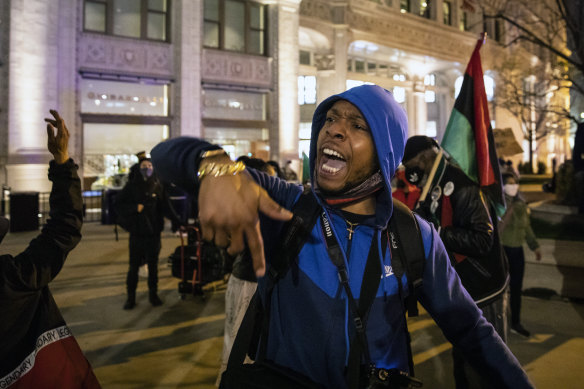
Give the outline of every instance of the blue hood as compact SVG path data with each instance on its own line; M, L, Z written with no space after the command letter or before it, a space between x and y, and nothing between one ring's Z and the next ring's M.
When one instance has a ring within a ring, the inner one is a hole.
M317 108L314 114L312 124L312 132L310 150L310 170L311 180L314 188L314 174L317 151L317 143L318 135L325 122L326 114L335 102L339 100L346 100L357 107L366 120L371 131L385 185L385 189L378 199L376 217L376 224L381 227L386 227L392 212L391 179L402 159L407 136L407 117L405 111L396 101L390 92L376 85L363 85L332 96L323 101Z

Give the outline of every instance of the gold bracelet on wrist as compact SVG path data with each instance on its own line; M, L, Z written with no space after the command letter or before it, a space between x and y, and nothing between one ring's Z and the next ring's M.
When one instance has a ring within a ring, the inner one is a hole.
M199 181L204 177L208 176L217 177L229 175L236 175L242 172L246 167L243 162L239 161L240 162L222 163L216 163L212 162L207 164L199 169L197 173Z
M212 150L208 150L202 153L200 158L203 159L212 157L220 155L227 155L227 153L222 149L216 149Z

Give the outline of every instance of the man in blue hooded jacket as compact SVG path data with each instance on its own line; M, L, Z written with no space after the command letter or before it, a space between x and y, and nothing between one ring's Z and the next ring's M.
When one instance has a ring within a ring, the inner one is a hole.
M312 192L327 218L318 220L286 275L276 285L272 294L266 356L268 360L293 370L328 388L348 388L345 373L351 344L356 332L346 291L340 284L337 268L329 257L323 231L323 220L330 219L330 228L341 249L353 298L359 299L368 251L375 250L383 276L368 315L366 335L371 361L376 368L409 371L404 306L396 277L392 270L391 251L381 247L381 235L387 226L393 210L390 180L401 160L407 135L407 115L389 92L377 86L367 84L330 97L318 106L313 118L310 157ZM303 192L301 187L250 169L244 171L227 157L218 147L198 139L182 137L161 143L152 150L153 161L161 176L188 190L198 191L199 213L204 238L235 253L249 247L258 279L258 291L265 293L266 277L262 277L276 255L284 221L292 218L290 210ZM516 359L483 316L461 284L438 235L431 225L417 217L421 230L426 260L419 300L452 343L461 348L486 381L502 388L528 388L532 386ZM404 274L401 285L407 285Z

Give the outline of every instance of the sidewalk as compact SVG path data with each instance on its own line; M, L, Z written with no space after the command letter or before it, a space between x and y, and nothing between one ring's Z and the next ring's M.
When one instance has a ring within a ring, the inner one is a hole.
M529 294L543 297L552 296L575 299L584 299L584 242L580 241L564 241L544 239L539 239L540 246L542 251L542 260L539 262L535 260L535 255L525 244L524 249L526 263L523 285L523 289Z
M136 309L129 311L121 310L125 299L125 280L128 263L128 234L120 231L120 240L116 242L112 226L86 222L83 228L83 239L69 257L62 270L50 287L62 313L104 388L182 388L213 389L221 354L224 319L224 286L219 285L204 298L189 296L184 300L179 299L177 288L178 280L171 277L166 258L181 241L178 237L168 232L163 234L160 261L160 295L164 302L163 306L154 308L148 303L146 279L140 277ZM528 340L511 334L509 342L511 348L538 387L577 388L584 380L584 370L576 367L584 364L584 356L581 351L584 346L584 305L570 303L558 298L548 300L524 298L524 325L535 334ZM417 374L425 381L425 387L436 389L453 388L452 367L450 353L451 346L427 314L422 313L419 317L408 320L413 339L412 345ZM528 260L526 279L527 285L561 289L561 284L554 285L564 274L554 274L556 267L551 258L556 246L552 241L544 242L544 260L542 264ZM0 248L2 253L18 254L39 231L7 235ZM580 241L574 247L570 242L564 251L576 256L584 251ZM558 384L550 386L550 381Z

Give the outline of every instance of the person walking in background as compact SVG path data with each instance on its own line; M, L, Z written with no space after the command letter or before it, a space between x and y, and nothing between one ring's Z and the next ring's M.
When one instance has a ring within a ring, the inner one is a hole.
M276 176L282 179L284 179L286 178L282 170L277 162L273 160L270 160L265 163L269 165L275 170Z
M10 255L0 255L0 388L100 388L97 378L62 316L54 300L48 285L60 272L69 253L79 243L81 236L83 202L81 195L81 183L77 171L78 167L69 156L68 149L69 133L63 120L57 111L50 110L54 118L47 119L48 149L54 158L49 165L49 179L53 184L49 199L50 207L49 219L39 235L31 241L26 250L14 257ZM9 229L9 221L0 216L0 243Z
M292 165L292 161L288 160L285 165L283 169L282 169L287 181L298 181L298 177L297 173L293 170Z
M511 173L504 173L502 176L504 185L504 189L507 208L500 224L500 234L503 247L509 262L510 284L511 330L523 336L530 337L530 332L523 327L520 320L521 300L522 287L525 265L523 245L526 242L528 246L535 254L536 260L540 261L542 256L541 250L531 227L527 204L520 194L519 189L519 185L515 175Z
M144 156L139 163L139 174L135 174L132 179L128 181L122 190L116 197L116 206L118 217L118 223L130 233L129 242L129 268L126 281L127 291L127 300L123 307L126 311L132 309L136 306L136 292L138 281L138 272L143 260L148 266L148 277L149 301L154 307L163 304L157 293L158 275L158 263L161 246L161 232L164 226L164 218L165 214L176 225L181 225L180 220L172 208L167 195L154 172L151 160Z

